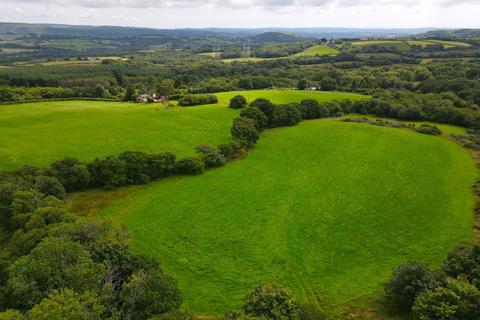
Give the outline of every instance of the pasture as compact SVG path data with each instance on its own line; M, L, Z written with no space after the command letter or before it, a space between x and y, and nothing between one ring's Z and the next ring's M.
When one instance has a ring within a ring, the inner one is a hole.
M295 57L315 56L320 55L337 55L339 52L339 50L330 47L325 45L315 45L313 46L308 48L302 52L292 55Z
M87 161L95 158L120 153L126 150L134 150L150 152L172 151L180 157L193 154L193 148L197 145L203 143L219 144L230 140L231 121L240 112L227 108L230 98L237 94L244 94L249 101L259 97L269 98L276 103L298 102L308 97L322 101L349 99L364 99L369 97L346 93L285 90L261 90L257 91L227 92L218 94L219 103L215 105L165 109L157 104L142 104L118 102L83 101L64 101L6 105L0 105L0 170L12 170L27 164L43 166L68 156Z
M157 259L165 270L176 277L185 296L185 307L200 314L218 314L240 307L247 292L261 280L276 281L290 288L299 299L337 307L348 304L351 300L375 294L397 265L408 260L417 260L436 265L458 241L471 239L472 233L474 199L470 187L477 176L475 165L468 153L459 146L446 139L418 134L411 131L328 120L305 121L296 127L269 130L246 158L197 176L173 178L133 189L121 199L102 211L101 215L125 224L132 230L135 248Z
M364 41L360 41L352 42L352 45L358 47L373 46L389 48L394 48L400 51L407 51L411 50L411 48L405 41L399 40L368 40Z

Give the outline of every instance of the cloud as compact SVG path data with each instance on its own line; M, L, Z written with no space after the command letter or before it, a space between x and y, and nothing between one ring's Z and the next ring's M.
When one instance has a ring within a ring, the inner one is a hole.
M411 7L425 5L441 7L448 7L463 4L479 4L480 0L102 0L104 1L93 0L0 0L0 4L7 1L15 1L15 3L25 3L64 6L77 6L89 8L111 8L115 7L132 8L185 8L204 7L227 8L281 8L304 7L325 7L329 6L336 7L361 7L359 6L373 7L393 5L398 5L406 7Z

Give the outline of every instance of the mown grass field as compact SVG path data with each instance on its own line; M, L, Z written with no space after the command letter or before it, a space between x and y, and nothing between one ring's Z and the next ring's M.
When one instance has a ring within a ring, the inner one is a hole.
M300 300L321 301L321 305L336 309L349 304L350 300L376 294L395 266L408 260L419 260L436 265L458 241L471 239L472 232L474 200L470 187L477 175L473 160L465 150L447 139L418 134L411 131L329 120L305 121L296 127L276 129L268 132L246 158L197 176L173 178L133 189L121 199L102 211L101 215L125 224L132 230L136 249L158 259L164 269L177 278L185 297L185 307L203 315L221 314L227 310L240 308L246 294L260 281L277 281L293 290Z
M126 150L135 150L151 152L171 151L181 157L193 154L195 146L202 143L218 144L230 140L231 120L240 112L226 108L231 97L237 94L244 94L249 101L259 97L269 98L276 103L298 102L305 98L313 98L320 101L368 98L368 97L345 93L321 92L286 90L263 90L222 93L218 94L220 102L215 105L184 108L160 109L161 105L116 102L78 101L43 102L27 104L0 105L0 170L11 170L27 164L38 165L45 165L68 156L86 160L120 153Z
M311 56L324 55L336 55L340 52L337 50L328 46L324 45L315 45L311 47L310 47L303 51L292 56L299 57Z

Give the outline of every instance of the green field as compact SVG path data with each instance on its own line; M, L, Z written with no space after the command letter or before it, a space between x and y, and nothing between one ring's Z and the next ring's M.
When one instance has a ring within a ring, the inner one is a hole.
M335 55L339 53L339 50L337 50L328 46L324 45L315 45L311 47L310 47L304 51L296 54L292 56L299 57L309 56L326 55Z
M394 267L408 260L419 260L436 265L458 241L471 239L472 234L474 199L470 187L478 175L474 163L466 150L446 139L418 134L411 131L329 120L305 121L296 127L276 129L268 132L246 158L194 177L177 177L133 189L123 198L102 211L103 215L125 224L132 230L136 249L158 259L164 269L177 278L185 297L185 307L201 314L220 314L229 309L238 309L248 291L261 280L275 280L291 288L298 299L315 301L320 297L323 305L340 307L352 300L378 292Z
M467 47L471 46L470 44L462 42L454 41L432 40L407 40L406 42L410 45L416 45L420 46L425 47L430 45L441 44L446 48L459 47Z
M373 46L393 48L397 49L401 51L406 51L411 50L410 46L404 41L398 40L368 40L366 41L361 41L353 42L352 45L361 47L368 46Z
M231 121L239 112L226 108L231 97L237 94L244 94L249 101L259 97L269 98L276 103L298 102L305 98L313 98L319 101L367 98L363 96L345 93L284 90L263 90L222 93L218 94L220 102L216 105L160 110L160 105L114 102L76 101L43 102L27 104L0 105L0 170L12 170L26 164L45 165L68 156L88 160L122 152L126 150L137 150L150 152L171 151L180 156L192 155L194 146L203 143L217 144L230 140Z

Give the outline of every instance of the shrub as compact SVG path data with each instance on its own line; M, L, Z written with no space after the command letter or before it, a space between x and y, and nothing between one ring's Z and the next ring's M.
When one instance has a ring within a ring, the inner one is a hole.
M438 127L425 124L422 124L420 127L415 129L415 131L423 134L436 135L441 135L442 133L442 132Z
M256 144L259 138L259 134L255 126L255 122L251 119L242 117L238 117L233 120L233 125L231 129L231 133L234 138L240 141L243 145L250 146Z
M271 126L273 115L275 111L275 105L270 101L266 99L262 98L258 98L250 103L250 107L258 108L260 110L267 116L269 126Z
M300 102L300 109L302 116L303 119L315 119L327 117L329 116L329 110L325 107L319 104L316 100L311 99L307 99Z
M385 291L389 299L402 309L406 311L410 310L416 298L420 293L435 289L443 283L442 278L423 265L418 263L405 263L394 270L392 277L385 286Z
M255 126L257 130L260 130L268 126L268 119L266 115L259 109L255 107L246 107L240 114L240 116L243 117L251 119L255 121Z
M319 309L319 308L314 305L310 303L306 304L299 307L299 319L302 320L322 320L326 319L325 315Z
M200 158L194 157L187 157L176 162L176 171L180 174L185 174L194 175L201 174L204 170L205 166L203 162Z
M229 104L229 108L236 109L241 109L246 107L247 105L247 101L245 97L241 95L236 95L231 99Z
M96 159L92 162L88 164L88 169L92 178L92 185L98 187L102 187L106 189L113 189L120 186L127 184L127 164L123 161L114 156L110 156L104 159Z
M35 188L41 193L45 195L51 195L56 197L59 199L64 199L66 195L66 191L64 187L58 178L50 176L40 176L36 177Z
M302 79L298 81L297 85L297 89L299 90L303 90L307 89L307 88L309 84L307 80L306 79Z
M247 303L242 307L247 315L259 317L264 317L270 320L274 320L297 319L298 315L298 306L294 298L288 290L275 283L261 283L251 291L247 298Z
M475 244L476 245L472 245L460 244L449 253L447 258L444 263L443 269L448 275L455 278L461 275L465 275L471 283L480 288L480 246Z
M413 304L412 312L414 319L423 320L451 319L452 320L458 319L455 315L460 298L451 290L443 287L439 287L434 290L421 293L416 300L414 306Z
M226 159L231 159L235 158L240 155L242 147L240 143L237 141L232 141L218 146L219 152L223 154Z
M204 163L206 168L210 168L223 166L225 164L226 160L224 155L215 147L211 145L205 144L196 147L196 151L202 159Z
M205 94L198 94L192 95L186 95L179 100L178 103L179 106L191 106L209 104L213 104L218 103L218 99L215 95Z
M287 126L292 126L296 124L302 120L301 113L300 113L298 105L292 104L288 104L290 105L285 105L277 106L273 114L272 121L272 126L276 127Z
M57 177L68 192L85 189L89 186L90 180L90 175L88 170L85 164L81 163L79 160L71 158L65 158L65 159L52 163L47 171L47 175Z

